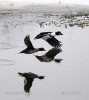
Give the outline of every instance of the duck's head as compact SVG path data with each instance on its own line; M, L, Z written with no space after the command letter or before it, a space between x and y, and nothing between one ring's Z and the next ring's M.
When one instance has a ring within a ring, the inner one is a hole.
M39 48L39 51L47 51L43 48Z
M58 32L55 32L55 35L63 35L60 31L56 31Z
M43 33L41 33L37 35L34 39L39 39L43 37L44 37L45 34Z

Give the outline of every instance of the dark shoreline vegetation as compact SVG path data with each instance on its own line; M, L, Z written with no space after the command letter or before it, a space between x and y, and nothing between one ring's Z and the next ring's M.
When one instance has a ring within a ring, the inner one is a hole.
M11 17L11 18L13 17L17 17L12 20L7 22L8 21L4 22L7 23L3 25L3 27L7 27L12 26L16 28L19 25L24 25L29 24L27 25L35 23L36 24L36 28L38 24L41 28L44 28L46 26L55 25L53 26L59 27L64 26L65 28L70 27L76 26L79 27L84 28L89 26L89 14L88 7L82 6L72 6L74 7L70 6L60 6L59 9L57 5L57 10L55 6L51 7L53 6L50 6L48 7L48 4L46 7L46 4L43 8L40 4L40 6L35 5L33 6L29 6L28 8L22 9L24 8L20 9L1 9L0 12L0 20L4 19L3 18L3 17L7 17L7 19ZM17 21L16 23L15 19L18 20L21 20L20 23ZM46 9L47 6L47 12L45 9ZM52 9L54 9L52 12L51 8ZM41 6L42 8L40 11ZM31 18L32 16L33 18L33 19ZM50 8L50 10L48 9L49 8ZM26 20L23 19L25 18Z

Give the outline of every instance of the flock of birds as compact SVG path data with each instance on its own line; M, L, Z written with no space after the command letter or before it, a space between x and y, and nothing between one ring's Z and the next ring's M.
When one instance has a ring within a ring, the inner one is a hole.
M34 39L40 39L41 38L50 44L53 48L51 49L46 53L41 56L35 55L35 56L39 61L44 62L49 62L53 60L56 62L60 63L62 59L54 59L54 58L58 53L62 52L61 48L60 48L62 45L60 41L55 38L55 36L60 35L64 35L59 31L55 32L54 33L52 32L42 32L35 37ZM31 72L27 73L21 73L19 72L18 74L23 77L25 77L24 84L24 91L28 93L30 92L30 88L32 87L32 84L35 78L42 79L44 79L44 76L40 76ZM20 53L31 54L32 54L39 51L45 51L45 49L43 48L34 48L34 47L31 41L30 40L30 36L28 35L24 38L24 42L27 47L27 48L21 51Z

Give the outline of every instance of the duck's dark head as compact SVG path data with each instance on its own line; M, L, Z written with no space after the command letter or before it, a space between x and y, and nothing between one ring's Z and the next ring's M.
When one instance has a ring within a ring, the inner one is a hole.
M41 33L37 35L34 39L39 39L45 36L43 35L45 34Z
M55 32L55 35L63 35L60 31L56 31L58 32Z
M39 51L47 51L43 48L39 48Z

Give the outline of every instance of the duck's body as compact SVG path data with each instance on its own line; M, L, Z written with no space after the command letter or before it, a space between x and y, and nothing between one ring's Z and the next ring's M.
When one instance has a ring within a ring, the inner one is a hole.
M40 56L35 55L35 56L39 61L44 62L49 62L52 61L59 62L63 59L54 59L54 57L59 53L63 51L59 48L53 48L51 49L46 53L44 55Z
M29 35L27 35L24 40L25 45L27 45L27 48L21 51L20 53L30 54L40 51L45 51L45 49L43 48L34 48L34 47L31 42L30 39Z
M51 32L42 32L36 36L35 39L40 39L41 38L47 42L52 46L56 48L61 46L61 42L57 40L54 36L56 35L56 31L55 33ZM57 35L64 35L61 33L59 34Z
M24 91L26 92L30 92L30 88L32 87L32 84L35 78L42 79L44 79L44 76L39 76L36 74L30 72L28 73L18 73L20 76L25 77L24 84Z

